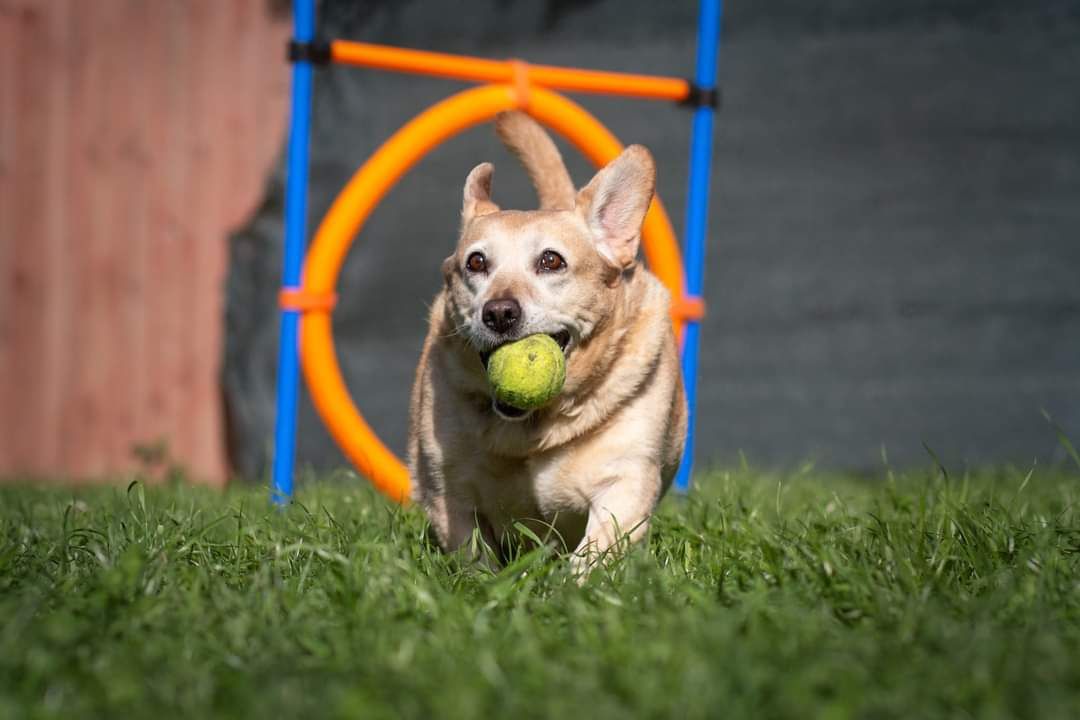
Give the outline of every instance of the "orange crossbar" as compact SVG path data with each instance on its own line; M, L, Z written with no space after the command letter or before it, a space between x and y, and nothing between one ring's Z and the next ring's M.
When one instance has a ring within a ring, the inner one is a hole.
M523 65L529 84L546 88L578 92L619 95L629 97L675 101L686 100L692 88L688 80L678 78L586 70L544 65L529 65L513 60L498 60L417 50L374 44L340 40L333 40L331 44L331 59L335 63L484 83L514 83Z

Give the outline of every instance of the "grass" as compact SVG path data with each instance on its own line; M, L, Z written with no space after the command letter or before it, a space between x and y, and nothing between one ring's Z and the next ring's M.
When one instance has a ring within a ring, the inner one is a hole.
M428 544L421 514L383 504L360 480L310 482L285 513L268 509L262 489L239 489L223 494L182 486L72 490L7 487L0 494L0 717L362 717L369 718L586 717L921 718L1076 717L1080 702L1080 478L1067 472L996 469L954 477L935 470L862 481L807 472L781 476L744 470L709 474L689 499L666 499L648 545L577 587L562 561L544 549L525 554L496 576L441 554Z

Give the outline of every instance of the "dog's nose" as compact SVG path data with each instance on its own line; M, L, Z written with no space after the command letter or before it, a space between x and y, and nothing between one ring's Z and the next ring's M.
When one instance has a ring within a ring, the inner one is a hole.
M488 301L483 307L482 318L485 325L493 331L502 334L510 332L521 318L521 307L515 299L509 299L500 299Z

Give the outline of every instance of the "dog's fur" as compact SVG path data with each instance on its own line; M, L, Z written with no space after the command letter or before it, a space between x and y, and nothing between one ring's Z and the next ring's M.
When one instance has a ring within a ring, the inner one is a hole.
M636 260L642 223L653 194L655 170L650 153L642 146L630 146L577 193L553 142L535 122L521 113L505 113L497 119L498 136L526 167L541 200L541 210L501 211L490 199L491 163L476 166L465 182L461 232L457 250L443 264L445 285L432 304L429 329L413 385L408 455L415 500L424 508L441 546L448 551L467 546L476 527L496 552L514 522L521 522L542 537L558 537L575 552L572 561L579 573L627 534L632 542L646 534L650 517L678 467L686 438L687 412L666 288ZM493 403L482 357L501 344L535 333L562 334L568 371L563 392L547 406L520 417L509 416ZM510 333L495 333L481 317L487 301L513 298L520 304L521 316ZM548 249L565 258L566 267L558 272L540 272L537 259ZM477 251L487 256L486 272L471 271L465 263Z

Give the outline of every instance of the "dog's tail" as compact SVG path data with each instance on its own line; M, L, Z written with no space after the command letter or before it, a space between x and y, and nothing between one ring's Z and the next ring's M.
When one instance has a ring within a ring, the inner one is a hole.
M572 209L575 204L576 191L558 150L551 138L540 125L526 114L519 112L503 112L496 117L495 124L497 133L501 141L523 164L538 195L541 209Z

